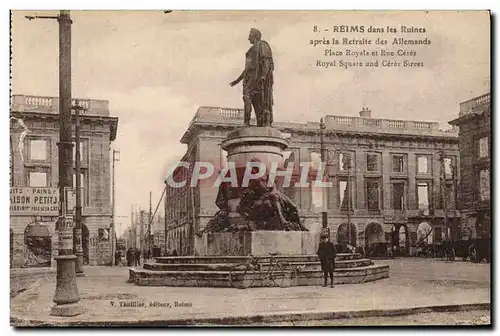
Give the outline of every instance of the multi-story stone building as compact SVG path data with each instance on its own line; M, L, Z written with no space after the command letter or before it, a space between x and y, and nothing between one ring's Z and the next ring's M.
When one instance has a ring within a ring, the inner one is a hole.
M460 174L460 199L459 206L461 214L461 240L474 242L479 248L480 257L490 258L491 228L491 212L490 183L491 161L491 103L490 92L466 101L460 104L460 111L457 119L450 121L452 125L458 126L459 130Z
M164 250L165 248L165 220L163 216L156 216L153 221L151 228L152 240L153 246L155 246L160 248Z
M166 185L165 206L165 233L166 249L173 253L174 249L180 255L190 255L194 253L194 235L197 229L201 229L199 222L201 218L199 212L201 208L199 207L200 201L203 196L202 188L190 188L190 174L188 170L184 169L177 169L174 173L173 179L176 181L187 181L185 186L178 188ZM196 143L188 145L188 150L180 161L194 163L199 156Z
M10 213L11 263L12 267L51 266L57 253L58 236L55 227L59 212L58 169L59 113L59 99L55 97L46 97L19 95L14 95L11 100L10 123L10 176L11 196ZM110 227L111 223L110 173L110 144L116 137L118 118L110 116L108 100L79 99L80 103L86 110L81 111L80 124L81 141L79 145L81 154L82 209L84 263L92 265L112 264ZM72 185L75 185L75 173Z
M403 254L416 254L419 243L440 244L448 236L458 235L458 213L454 211L458 178L454 168L459 163L457 130L439 130L439 123L405 120L393 120L372 118L370 110L364 108L360 113L360 117L325 116L324 141L328 178L332 185L327 191L327 198L322 197L322 189L310 187L306 188L289 187L284 190L297 204L306 226L312 230L321 227L321 210L326 209L328 216L328 225L334 242L369 248L381 243L391 247ZM193 234L202 230L217 210L215 203L218 188L201 184L195 188L173 188L168 186L165 204L167 245L171 250L173 246L184 254L194 253ZM219 167L225 163L225 154L220 145L230 131L243 125L243 110L213 107L200 107L180 141L188 146L183 161L192 162L198 161L211 162ZM312 162L314 166L321 162L320 122L296 123L275 122L274 127L280 129L289 142L289 147L284 154L298 166L302 162ZM189 180L189 170L177 170L175 181ZM347 192L348 179L351 192Z

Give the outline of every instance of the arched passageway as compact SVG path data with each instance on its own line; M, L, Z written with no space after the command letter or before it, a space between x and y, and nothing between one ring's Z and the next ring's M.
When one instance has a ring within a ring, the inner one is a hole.
M35 222L30 224L25 228L24 237L25 250L24 267L51 267L52 242L52 237L49 229L46 224Z
M338 227L337 234L337 242L338 244L343 246L350 245L354 247L358 246L357 245L357 229L355 225L351 223L350 224L350 230L348 230L348 225L347 223L343 223Z
M391 247L393 256L408 256L409 252L409 233L408 229L405 225L401 224L397 224L392 226L391 231Z
M384 257L386 254L387 244L385 238L385 234L382 226L378 223L373 222L368 224L365 230L365 250L366 256L375 257Z

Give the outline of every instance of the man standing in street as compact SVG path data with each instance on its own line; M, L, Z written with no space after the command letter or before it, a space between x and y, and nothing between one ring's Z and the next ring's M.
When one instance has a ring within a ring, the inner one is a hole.
M121 254L119 250L117 249L115 252L115 266L121 266Z
M127 265L128 266L134 266L135 262L135 254L133 249L129 247L129 248L126 253Z
M141 261L140 257L141 253L140 254L140 249L135 249L135 266L139 266L141 265Z
M331 287L334 288L334 279L333 274L335 267L335 263L336 251L335 247L333 243L329 241L328 235L322 234L321 237L321 241L318 249L317 254L321 262L321 267L324 274L324 283L323 287L327 287L327 280L329 274L331 281Z

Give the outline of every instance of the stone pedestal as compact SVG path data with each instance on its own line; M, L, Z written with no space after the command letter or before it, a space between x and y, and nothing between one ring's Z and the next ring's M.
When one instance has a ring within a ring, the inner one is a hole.
M197 256L245 256L251 254L255 256L267 256L271 253L277 253L283 256L306 255L312 255L316 254L318 237L313 233L305 231L246 231L240 232L204 233L201 237L195 236L195 250Z
M227 151L227 158L228 162L234 162L237 168L246 166L247 162L257 159L266 165L268 170L273 162L280 163L283 159L282 151L288 147L288 142L282 137L281 133L278 129L270 127L248 127L238 129L228 134L227 139L223 141L221 145L223 149Z
M288 142L282 137L281 133L278 129L270 127L244 127L236 130L228 134L227 139L222 142L221 147L227 151L227 161L234 163L235 167L238 172L242 173L249 162L257 161L265 165L267 173L273 164L282 164L283 160L283 150L288 147ZM229 218L231 224L237 224L239 220L240 216L237 212L237 208L239 204L239 197L236 192L234 197L228 200L230 209Z

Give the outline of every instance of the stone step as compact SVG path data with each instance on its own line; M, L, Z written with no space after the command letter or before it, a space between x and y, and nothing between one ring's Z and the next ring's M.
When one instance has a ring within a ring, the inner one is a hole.
M239 264L244 263L251 258L248 256L180 256L176 257L156 257L156 263L163 264ZM292 256L282 255L273 256L278 260L300 262L307 262L318 261L318 257L315 255L296 255ZM353 260L360 259L361 255L357 253L353 254L337 254L336 260L340 261L345 260ZM265 259L269 260L269 256L256 256L255 258L260 260Z
M244 267L244 264L224 263L181 263L177 264L171 263L146 263L142 266L147 270L166 271L229 271L238 265ZM293 268L298 267L302 270L310 269L313 270L318 270L322 267L319 261L297 261L280 261L287 268ZM372 261L369 259L358 259L354 260L346 260L336 261L335 265L336 269L347 268L353 268L372 265ZM264 270L268 268L270 264L267 260L259 263L262 269Z
M231 272L227 271L157 271L131 268L129 271L129 282L142 286L162 286L185 287L230 287L232 286L229 276ZM336 269L334 273L335 284L349 284L373 281L389 277L389 266L373 265L361 267L340 269ZM277 272L273 273L276 277L282 279L282 286L300 286L321 285L323 282L323 272L316 270L305 270L296 274L290 271L285 271L281 278ZM237 271L232 274L236 276L236 281L233 281L233 285L238 286L238 282L253 280L251 287L266 287L277 286L273 281L264 277L257 272L251 272ZM242 279L238 279L238 274L241 274Z

